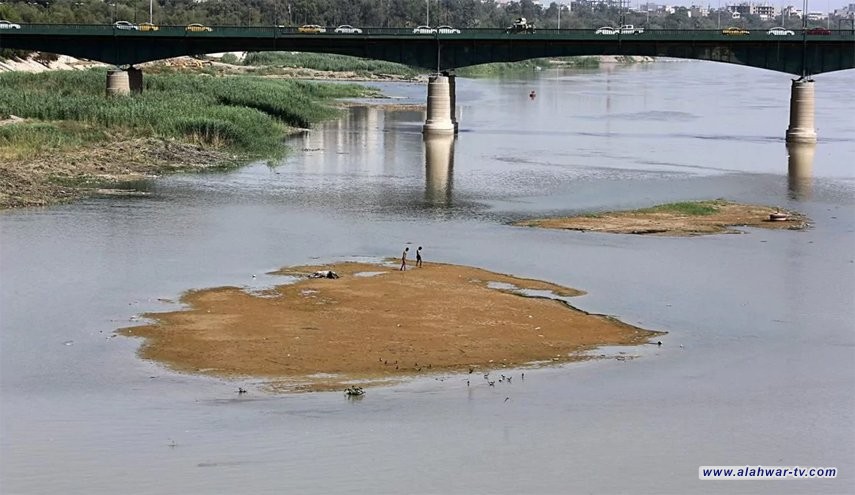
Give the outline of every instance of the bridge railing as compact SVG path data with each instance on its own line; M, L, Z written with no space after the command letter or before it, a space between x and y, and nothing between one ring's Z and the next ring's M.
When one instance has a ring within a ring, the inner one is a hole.
M122 29L113 25L63 24L21 24L21 29L0 30L0 39L5 35L75 35L153 37L223 37L246 38L309 37L412 37L419 38L432 37L450 40L455 38L478 39L495 39L500 38L518 40L533 39L572 40L577 39L598 40L654 40L658 39L711 40L774 40L783 42L801 39L804 33L801 29L792 29L793 35L772 35L765 29L758 29L728 32L727 28L679 30L673 29L647 29L637 34L595 34L598 28L576 29L536 29L534 33L511 32L506 28L457 28L460 32L418 32L412 27L360 27L360 33L335 33L335 26L323 26L323 32L311 32L298 26L203 26L194 30L188 30L187 26L160 25L154 30ZM807 37L813 39L855 39L855 29L818 30L808 30Z

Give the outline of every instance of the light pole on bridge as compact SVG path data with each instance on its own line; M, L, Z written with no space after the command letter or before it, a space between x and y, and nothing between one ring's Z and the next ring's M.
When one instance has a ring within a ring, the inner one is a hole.
M718 29L721 29L721 1L719 0L718 5L717 13L718 15Z
M802 21L803 42L802 65L802 79L805 79L807 76L806 64L807 58L807 18L808 0L803 0Z

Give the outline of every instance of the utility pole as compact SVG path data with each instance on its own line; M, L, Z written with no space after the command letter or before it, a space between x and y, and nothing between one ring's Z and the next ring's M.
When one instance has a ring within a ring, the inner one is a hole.
M560 32L561 26L561 21L560 17L561 17L562 4L560 3L558 3L558 29Z
M152 24L153 24L153 0L150 0L150 10L149 8L150 18L149 23Z
M718 29L721 29L721 0L719 0L718 5L718 10L717 8L718 14Z
M801 79L805 79L807 76L806 66L807 56L807 16L808 0L804 0L803 3L802 20L803 42L802 65L802 75Z
M430 0L426 0L426 26L430 26Z

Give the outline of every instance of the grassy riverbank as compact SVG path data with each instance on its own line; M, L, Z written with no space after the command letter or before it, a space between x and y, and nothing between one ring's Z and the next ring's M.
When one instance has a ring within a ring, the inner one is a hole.
M324 54L305 52L251 52L242 60L241 65L254 67L254 73L261 74L268 72L276 73L275 69L302 69L343 73L348 72L364 78L374 78L383 77L410 80L427 71L400 64L385 61L365 59L337 54ZM232 59L224 57L224 62L237 61Z
M38 74L20 73L0 73L0 109L6 118L0 126L0 159L5 163L0 173L0 207L42 204L78 196L86 191L69 191L68 184L103 185L135 174L155 174L173 170L188 170L233 164L256 158L274 158L286 152L281 139L291 129L308 127L311 123L334 117L338 111L329 104L333 98L370 96L376 93L362 86L242 77L215 77L177 73L145 76L145 91L137 96L104 98L104 70L87 71L57 71ZM63 184L62 193L51 193L57 184ZM122 148L133 153L118 153Z
M585 69L598 69L603 63L620 64L624 65L649 62L653 59L646 57L618 56L614 57L592 56L582 56L578 57L538 58L515 62L506 62L492 63L460 68L456 72L460 77L481 78L493 78L519 74L544 69L568 68Z
M302 76L313 77L316 71L326 72L333 78L332 74L346 75L366 79L393 79L412 80L432 71L395 63L376 60L369 60L342 55L293 52L251 52L239 63L251 73L261 75L293 74L294 71L303 71ZM517 75L542 69L559 68L575 68L596 69L603 63L630 64L651 61L648 57L617 56L613 57L586 56L580 57L539 58L513 62L499 62L459 68L455 71L458 76L473 78L494 78ZM224 56L222 61L226 63L238 63L237 56Z

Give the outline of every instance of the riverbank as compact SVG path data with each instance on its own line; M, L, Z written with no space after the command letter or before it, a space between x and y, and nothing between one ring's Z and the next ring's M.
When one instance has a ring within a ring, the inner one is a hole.
M559 297L573 297L583 292L545 282L514 277L471 267L432 263L402 272L390 264L343 263L327 266L307 266L282 269L277 274L298 277L296 282L253 294L236 287L221 287L187 292L181 299L187 310L143 315L156 323L121 330L122 335L146 338L139 354L176 370L225 377L258 377L269 381L276 390L339 390L349 383L371 384L395 382L410 376L432 373L486 373L538 363L559 363L590 358L584 352L602 345L639 345L660 333L635 327L608 316L585 313L557 299L523 296L518 290L548 291ZM339 279L307 278L317 270L334 270Z
M98 143L87 144L59 154L40 154L30 159L5 161L0 169L0 208L10 208L47 205L74 200L89 196L110 194L145 195L134 185L140 181L148 180L164 174L207 170L231 166L242 161L240 156L224 150L207 149L203 146L166 139L128 137L111 140L108 147Z
M810 220L800 213L767 206L735 203L721 200L664 204L640 210L596 213L577 216L526 220L517 222L513 225L521 226L584 231L630 234L674 236L687 236L724 233L741 233L730 227L753 227L771 229L802 230L808 227ZM772 220L771 215L775 215L777 220Z
M254 159L277 158L287 152L282 141L285 135L338 115L336 98L379 96L373 89L350 84L330 84L240 76L224 77L175 73L147 75L144 94L106 99L103 95L104 72L97 69L85 71L55 71L43 73L2 73L0 80L0 158L5 163L0 172L0 208L44 205L71 200L115 187L121 183L171 172L230 167Z

